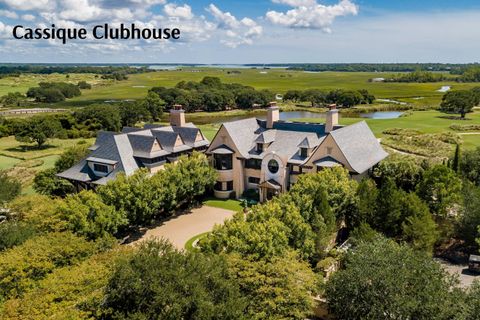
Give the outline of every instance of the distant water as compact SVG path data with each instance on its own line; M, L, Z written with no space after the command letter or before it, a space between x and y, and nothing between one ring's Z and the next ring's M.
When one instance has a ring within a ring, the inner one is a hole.
M401 105L405 105L408 103L404 102L403 102L391 99L377 99L377 101L391 103Z
M400 117L401 115L402 117L403 112L395 111L384 111L380 112L366 113L360 114L360 117L364 118L377 119L395 119Z
M451 90L451 86L443 86L438 90L437 91L437 92L441 92L443 93L447 92Z

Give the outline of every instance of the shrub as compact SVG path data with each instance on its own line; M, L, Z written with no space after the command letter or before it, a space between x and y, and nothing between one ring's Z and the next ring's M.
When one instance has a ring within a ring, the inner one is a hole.
M10 201L19 195L21 191L21 185L19 182L8 176L6 172L2 171L0 171L0 205L1 205L6 202Z
M8 221L0 224L0 251L8 249L21 244L36 234L35 228L27 224L20 222L12 221Z
M67 319L91 319L99 314L104 296L103 290L107 283L112 271L115 261L120 254L128 254L122 250L111 250L108 252L95 255L77 265L57 269L38 282L36 287L24 293L22 297L7 300L3 307L3 314L0 310L0 318L7 320L21 319L30 320Z
M46 196L38 195L23 195L10 202L8 205L10 219L24 222L24 223L29 225L42 232L53 232L66 230L65 222L61 220L57 212L60 200L52 199Z
M399 245L390 240L380 238L373 242L362 243L354 250L347 253L344 263L344 269L333 274L326 286L326 295L329 308L337 318L346 320L355 319L455 319L457 315L461 314L464 306L461 300L462 292L455 287L458 282L455 277L448 274L441 265L434 261L428 256L416 252L406 245Z
M113 206L109 206L103 203L101 197L92 191L83 191L78 194L72 195L66 198L61 204L58 209L60 213L61 218L67 222L67 228L76 234L84 236L90 239L95 239L114 234L123 226L127 225L128 221L122 212L117 212Z
M150 241L142 244L136 253L121 260L117 264L105 290L106 295L105 303L107 318L126 319L244 319L245 299L241 297L238 285L230 276L225 259L221 256L208 256L197 253L185 253L175 250L171 244L163 241Z
M37 236L26 241L23 244L7 250L0 254L0 300L9 297L15 297L22 294L26 290L35 286L37 281L42 279L56 268L62 267L75 264L85 259L91 255L97 250L94 245L82 238L76 236L70 233L50 233L45 235Z

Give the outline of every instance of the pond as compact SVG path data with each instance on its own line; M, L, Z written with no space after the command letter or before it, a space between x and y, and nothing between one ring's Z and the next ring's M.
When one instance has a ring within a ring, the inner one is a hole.
M188 119L188 113L187 116L187 121L191 121L197 124L219 123L228 122L254 117L264 120L266 119L266 114L264 113L261 114L255 113L238 116L224 116L211 118L209 117L201 117L193 119ZM358 118L381 119L395 119L400 117L404 112L399 111L378 111L380 112L362 113L342 114L341 112L339 115L341 119L343 117L348 118ZM280 120L289 121L293 119L326 119L326 113L318 113L306 111L289 111L287 112L280 112Z

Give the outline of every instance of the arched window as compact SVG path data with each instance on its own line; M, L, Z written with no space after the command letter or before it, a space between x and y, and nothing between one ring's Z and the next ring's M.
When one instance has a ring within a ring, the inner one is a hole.
M279 165L277 161L273 159L268 162L268 170L273 174L277 173L279 169Z

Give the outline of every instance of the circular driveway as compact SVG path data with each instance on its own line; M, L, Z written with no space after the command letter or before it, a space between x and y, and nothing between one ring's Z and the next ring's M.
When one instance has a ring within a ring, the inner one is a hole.
M171 218L171 219L164 221L158 226L147 230L145 234L138 240L131 244L135 244L149 239L164 238L168 240L178 249L183 249L187 241L197 235L206 232L211 231L216 224L223 224L225 220L233 216L234 211L212 207L204 205L202 207L193 209L188 212Z

